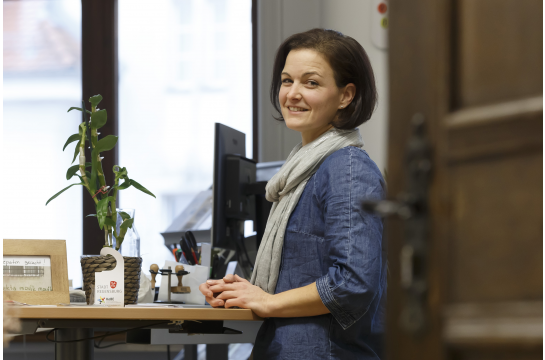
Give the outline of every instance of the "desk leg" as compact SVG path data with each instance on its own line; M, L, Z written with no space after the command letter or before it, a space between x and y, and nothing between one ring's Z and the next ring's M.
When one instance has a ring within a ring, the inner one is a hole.
M94 345L93 340L83 340L83 341L63 343L55 343L55 360L72 360L76 359L81 360L94 360ZM70 329L62 328L55 331L55 341L61 341L74 340L93 337L94 331L92 328L78 328Z
M209 360L228 360L228 355L229 347L228 349L229 344L207 344L206 347L206 359Z
M187 345L184 345L184 360L198 360L198 345L189 344L185 344Z

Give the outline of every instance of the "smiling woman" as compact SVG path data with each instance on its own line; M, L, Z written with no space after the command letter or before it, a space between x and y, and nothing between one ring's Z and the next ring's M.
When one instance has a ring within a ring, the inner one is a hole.
M361 205L363 200L381 200L384 196L386 186L379 170L363 149L363 142L357 127L369 119L376 105L376 92L373 73L365 51L354 39L332 30L315 29L289 37L280 47L276 57L271 88L271 100L288 127L301 133L302 142L295 147L280 170L266 185L266 198L273 203L250 282L237 276L207 282L199 287L212 306L251 308L256 314L266 318L256 338L254 359L380 359L382 352L382 339L386 290L386 252L382 242L382 221L378 216L365 212Z

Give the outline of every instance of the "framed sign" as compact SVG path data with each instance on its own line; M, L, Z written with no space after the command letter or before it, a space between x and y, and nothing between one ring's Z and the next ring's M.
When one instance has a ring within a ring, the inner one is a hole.
M11 300L36 305L54 305L70 302L67 266L66 240L25 240L3 239L3 291Z

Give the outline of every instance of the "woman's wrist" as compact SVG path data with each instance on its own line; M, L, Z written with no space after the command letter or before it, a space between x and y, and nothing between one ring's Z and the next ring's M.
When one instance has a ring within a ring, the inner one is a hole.
M265 297L265 302L264 307L266 315L266 317L275 317L277 310L278 310L277 303L278 298L277 295L269 294Z

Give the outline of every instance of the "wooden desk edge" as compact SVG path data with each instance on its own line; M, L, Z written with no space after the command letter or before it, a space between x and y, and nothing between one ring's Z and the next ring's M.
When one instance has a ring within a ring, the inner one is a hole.
M211 308L207 309L195 308L115 308L113 307L107 308L63 307L54 306L48 307L43 306L39 307L16 306L17 316L22 319L96 319L119 320L229 320L252 321L260 321L264 320L248 309L229 309Z

